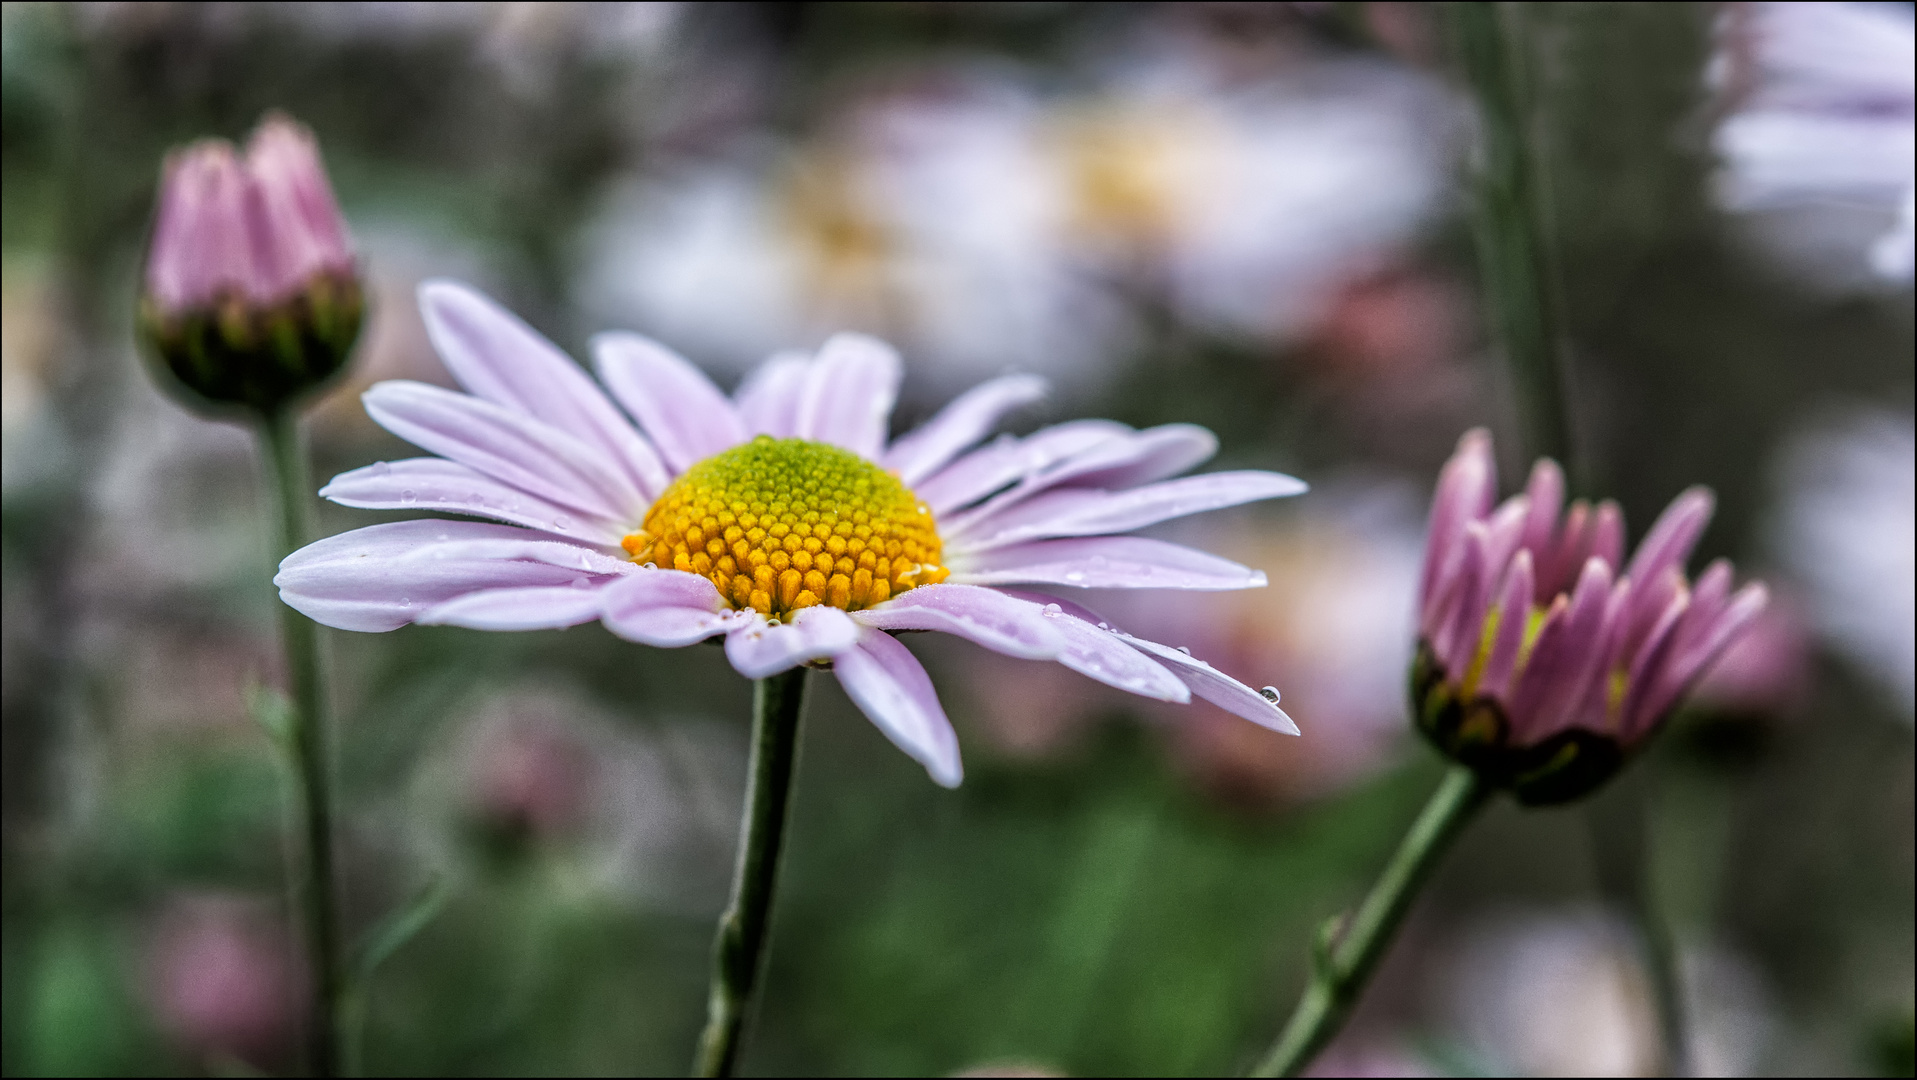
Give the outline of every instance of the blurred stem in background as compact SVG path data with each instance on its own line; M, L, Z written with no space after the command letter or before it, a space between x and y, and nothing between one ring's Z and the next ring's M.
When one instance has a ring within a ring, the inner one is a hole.
M315 992L308 1033L312 1069L320 1076L337 1076L342 1060L340 1011L344 995L333 853L330 742L325 722L325 695L318 625L291 607L280 604L281 633L290 695L290 723L284 739L296 780L298 833L303 855L296 887ZM276 514L276 553L281 559L304 546L308 538L308 502L312 488L300 436L297 410L284 408L265 413L260 436L270 467Z
M1563 463L1572 492L1588 489L1591 478L1574 441L1565 367L1562 309L1542 140L1536 137L1527 4L1514 2L1454 2L1448 5L1454 46L1478 108L1478 161L1473 180L1476 214L1474 230L1488 327L1509 369L1526 442L1522 460L1550 457ZM1605 896L1631 916L1654 995L1666 1071L1682 1076L1687 1046L1674 940L1650 898L1643 796L1633 785L1585 805L1598 879Z
M1323 926L1313 948L1310 980L1289 1021L1270 1050L1250 1075L1258 1077L1297 1076L1338 1032L1382 956L1426 877L1450 844L1485 801L1491 788L1474 770L1464 765L1452 765L1364 900L1349 917L1335 916Z
M1475 236L1488 327L1510 370L1525 438L1520 461L1550 456L1564 464L1574 492L1587 482L1575 460L1565 383L1557 277L1553 272L1546 186L1540 151L1531 136L1531 95L1523 37L1524 4L1456 1L1449 6L1456 48L1479 111L1478 158L1473 185L1476 209Z
M737 858L729 905L722 916L714 942L707 1022L694 1061L694 1075L704 1077L730 1076L736 1068L743 1028L764 963L772 903L794 779L807 668L800 667L756 682L752 744Z

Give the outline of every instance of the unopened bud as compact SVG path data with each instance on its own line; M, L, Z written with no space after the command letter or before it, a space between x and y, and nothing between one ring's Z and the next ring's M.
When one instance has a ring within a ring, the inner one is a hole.
M284 116L272 115L255 130L243 153L223 140L203 140L172 153L165 164L139 316L140 331L175 379L198 399L271 413L341 371L361 326L364 301L348 237L311 132Z

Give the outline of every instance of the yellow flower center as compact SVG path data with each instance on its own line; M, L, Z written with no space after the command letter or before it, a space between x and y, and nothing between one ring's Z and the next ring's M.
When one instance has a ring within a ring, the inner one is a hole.
M931 511L894 475L849 450L814 441L763 436L694 464L650 507L641 529L621 542L634 561L696 573L711 580L731 605L774 617L822 603L848 611L870 607L911 588L942 581L950 572L940 564L942 546Z

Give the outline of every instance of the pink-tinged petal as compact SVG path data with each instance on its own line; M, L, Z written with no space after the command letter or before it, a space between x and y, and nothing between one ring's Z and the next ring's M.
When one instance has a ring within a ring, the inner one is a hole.
M1486 572L1479 584L1480 592L1478 603L1483 607L1488 608L1499 585L1502 581L1512 558L1520 549L1524 529L1529 519L1528 497L1520 495L1508 500L1485 522L1485 553L1483 562Z
M913 489L941 517L990 495L1027 475L1094 444L1131 433L1130 427L1109 420L1080 420L1050 426L1022 439L1005 436L991 445L972 452L933 474L930 478Z
M957 739L923 667L904 646L880 630L866 630L855 646L838 653L834 660L833 672L854 704L899 748L924 766L935 782L947 788L957 787L963 778Z
M936 630L960 636L1005 655L1028 659L1053 659L1066 644L1039 606L996 590L963 584L935 584L912 589L875 607L855 613L852 618L863 625L883 630Z
M1600 672L1607 657L1605 623L1613 586L1610 569L1599 559L1588 560L1569 599L1555 602L1534 642L1528 661L1517 677L1507 714L1519 742L1534 743L1562 729L1591 681Z
M421 625L451 625L483 630L512 631L564 628L599 619L601 612L601 587L566 585L491 589L467 594L434 606L414 620Z
M698 368L658 343L635 333L615 332L596 335L592 343L595 369L611 393L652 439L669 469L675 476L694 463L746 441L748 431L732 403Z
M1623 565L1625 526L1622 509L1615 501L1606 499L1598 504L1593 522L1589 556L1601 559L1615 571Z
M1128 644L1129 638L1121 634L1099 615L1071 602L1044 594L1007 590L1007 595L1039 605L1066 642L1056 659L1062 666L1105 684L1139 696L1182 704L1190 701L1190 689L1163 666Z
M1508 701L1510 685L1527 626L1534 589L1531 551L1521 549L1513 560L1498 601L1499 623L1477 690L1482 695L1501 701Z
M1751 583L1738 591L1699 632L1679 642L1675 652L1660 669L1651 672L1650 683L1635 714L1626 714L1625 720L1636 731L1643 732L1665 715L1726 650L1755 623L1768 604L1769 593L1761 583Z
M984 438L1007 412L1044 397L1049 386L1044 379L1031 375L1009 375L980 384L949 403L925 424L896 441L885 453L880 463L898 474L902 482L911 488L950 462L957 455Z
M1634 742L1645 733L1643 727L1651 720L1644 707L1650 694L1657 689L1658 678L1676 651L1678 640L1677 631L1689 606L1691 596L1688 589L1681 589L1671 600L1632 661L1628 670L1625 695L1617 714L1617 736L1626 743Z
M1484 582L1495 579L1496 570L1487 564L1488 526L1483 521L1473 521L1466 526L1463 562L1450 587L1450 593L1445 599L1445 616L1429 642L1445 671L1454 678L1461 678L1468 669L1480 642L1486 604Z
M1673 597L1687 589L1681 571L1671 566L1655 579L1636 581L1629 605L1624 612L1619 645L1625 660L1637 655L1650 633L1669 606Z
M1636 581L1647 582L1655 580L1669 569L1676 569L1681 573L1691 551L1710 521L1714 507L1714 497L1708 488L1693 487L1680 494L1660 516L1640 543L1629 564L1627 574Z
M320 159L317 143L310 131L282 116L272 116L262 123L248 140L245 166L251 182L255 252L264 292L258 299L277 299L294 295L320 273L349 274L354 269L344 227Z
M946 534L947 546L957 555L1044 539L1124 533L1167 520L1265 499L1297 495L1307 488L1301 481L1281 474L1248 470L1203 474L1116 492L1079 489L1057 490L1039 495L1005 512L981 521L959 535Z
M1263 587L1267 582L1264 573L1193 548L1148 538L1125 536L1040 541L948 559L951 583L977 585L1052 584L1086 588L1156 588L1212 591Z
M248 179L231 145L216 140L203 140L168 156L162 179L158 214L146 272L147 291L167 314L214 305L227 290L249 297L255 290L254 252L245 213Z
M1496 493L1496 473L1489 434L1483 429L1473 429L1462 436L1454 453L1441 471L1432 510L1419 595L1420 607L1428 606L1440 590L1441 580L1462 563L1465 526L1489 513Z
M897 352L887 343L863 334L843 333L832 336L822 347L808 375L799 403L795 432L799 437L838 445L875 461L884 450L888 424L903 372Z
M1594 520L1589 503L1580 499L1573 502L1565 513L1562 526L1552 542L1544 550L1535 553L1535 604L1546 606L1557 593L1569 591L1589 554Z
M1564 479L1562 471L1557 464L1549 459L1540 459L1534 466L1526 490L1529 512L1524 524L1521 545L1531 552L1534 560L1542 560L1551 552L1564 496Z
M796 429L798 405L812 360L805 352L785 351L774 355L747 377L735 394L736 406L748 437L765 434L778 438L792 437Z
M1299 735L1299 729L1274 698L1270 698L1183 651L1140 638L1127 636L1123 640L1159 660L1196 695L1236 715L1283 734Z
M613 472L612 464L568 433L515 410L427 384L405 381L377 383L362 396L367 413L375 422L406 441L538 497L608 520L637 520L648 505L623 475Z
M1059 488L1124 489L1175 475L1208 459L1216 452L1217 440L1207 429L1189 424L1170 424L1093 443L1046 468L1027 474L1018 484L977 506L947 520L947 532L990 531L984 521L1043 492Z
M522 412L572 436L595 450L607 467L618 472L648 505L662 492L670 480L654 449L630 424L575 362L522 320L476 290L454 281L438 280L422 283L418 298L428 334L449 371L468 390L482 399Z
M391 462L380 462L338 475L319 491L320 496L340 504L361 509L426 510L490 518L594 544L616 546L630 529L621 523L543 499L485 475L463 464L440 458L417 458Z
M693 573L643 567L609 585L602 594L602 620L608 629L620 638L659 647L674 648L690 645L735 628L757 615L729 610L712 581Z
M472 592L505 588L569 586L583 580L589 585L632 570L631 564L592 549L505 525L432 519L380 524L329 537L299 550L283 560L274 580L284 602L327 626L366 632L386 632L413 621L430 608Z
M853 646L859 640L859 628L845 612L833 607L816 606L801 609L785 623L774 624L758 619L747 622L728 633L725 646L728 659L740 674L753 679L764 678L811 661L828 659Z

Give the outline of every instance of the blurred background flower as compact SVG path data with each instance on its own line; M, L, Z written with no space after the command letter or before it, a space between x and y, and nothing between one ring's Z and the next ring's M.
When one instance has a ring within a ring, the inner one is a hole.
M1282 739L1193 705L1172 718L1050 666L916 642L968 744L968 784L939 792L826 682L815 687L765 997L745 1071L925 1075L1008 1061L1066 1074L1224 1074L1250 1062L1297 991L1312 928L1358 893L1433 782L1433 756L1408 737L1401 664L1430 481L1464 429L1510 430L1505 389L1485 357L1457 171L1469 138L1431 4L35 4L0 9L0 522L5 1073L94 1075L277 1067L268 1009L237 1013L220 1060L157 1005L162 942L279 940L282 811L275 760L248 687L272 683L266 523L243 434L181 414L144 379L131 330L147 221L165 148L205 136L241 138L275 108L300 117L319 138L366 282L367 315L353 369L312 413L318 477L409 453L365 419L357 394L380 378L446 382L410 298L429 276L474 281L577 356L593 331L629 327L731 372L850 327L897 338L908 364L900 431L957 388L1012 367L1055 377L1059 398L1019 420L1034 427L1068 414L1206 425L1222 438L1221 468L1279 469L1314 482L1307 497L1163 537L1220 551L1268 573L1266 590L1109 611L1123 626L1189 647L1251 685L1277 684L1306 736ZM1839 63L1775 60L1739 28L1778 24L1768 8L1572 3L1529 7L1589 482L1644 524L1687 483L1710 484L1720 507L1699 548L1777 582L1796 615L1721 662L1699 702L1798 699L1761 740L1658 739L1644 760L1661 869L1687 941L1714 942L1765 1018L1724 1069L1829 1074L1897 1071L1882 1050L1909 1028L1917 847L1912 803L1910 295L1869 268L1909 189L1909 64L1873 45ZM336 638L344 903L356 939L432 879L446 882L446 905L372 980L365 1065L378 1074L678 1072L702 1018L711 929L730 870L750 702L718 650L634 651L595 627L515 636L426 627ZM1329 1064L1449 1074L1635 1061L1634 974L1585 914L1593 891L1583 821L1494 805L1456 848ZM1491 1025L1453 990L1467 941L1568 936L1578 945L1506 947L1478 1002L1522 1018ZM1906 5L1808 6L1780 20L1907 29ZM1729 135L1746 115L1836 141L1761 143L1753 174ZM278 954L258 943L213 954L252 957L209 985L270 986ZM326 535L377 517L326 506ZM1566 1017L1612 1017L1596 1049ZM1537 1047L1554 1030L1577 1065Z

